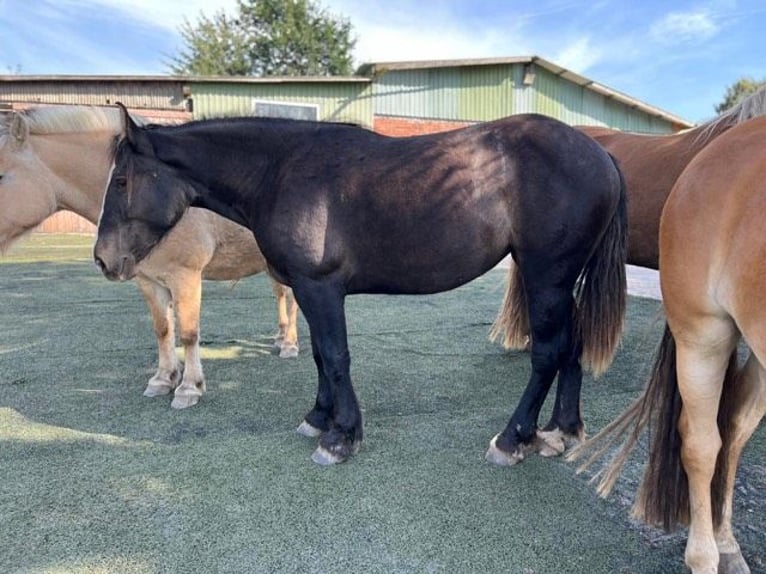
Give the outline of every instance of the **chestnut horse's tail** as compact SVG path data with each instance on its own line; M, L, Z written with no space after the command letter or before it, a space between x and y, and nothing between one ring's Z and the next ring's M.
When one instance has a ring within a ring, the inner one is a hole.
M666 323L662 340L656 353L652 374L643 394L637 399L617 418L597 434L571 451L566 459L575 460L587 458L577 471L583 471L606 453L618 440L623 439L622 445L607 467L598 472L591 481L599 480L598 493L606 497L613 487L628 457L636 446L642 433L647 427L651 427L651 440L649 457L633 509L633 516L671 531L676 525L689 523L689 502L687 477L681 462L681 441L678 425L682 402L678 388L675 341ZM726 431L733 408L727 408L727 393L723 392L718 424L722 431L723 447L720 451L711 489L714 524L720 524L725 491L726 466L731 439ZM730 387L736 375L736 350L729 361L724 388Z
M622 332L626 306L627 288L625 269L627 254L627 202L625 181L618 167L617 169L620 179L620 195L617 209L594 252L583 269L575 288L576 311L575 316L575 327L577 335L582 344L582 366L597 375L601 374L609 365L616 351ZM527 343L530 332L526 296L522 279L518 266L512 264L503 303L489 336L493 341L502 335L505 348L523 348Z

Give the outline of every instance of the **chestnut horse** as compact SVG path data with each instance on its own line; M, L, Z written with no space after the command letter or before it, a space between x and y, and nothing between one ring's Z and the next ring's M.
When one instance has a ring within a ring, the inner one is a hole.
M124 111L125 133L116 147L112 175L106 194L94 256L107 278L125 280L135 276L136 267L175 224L190 204L207 208L251 228L276 278L291 286L308 322L318 377L316 404L299 428L300 433L321 438L312 460L325 465L344 461L360 447L363 431L361 413L350 379L344 302L346 295L358 293L423 294L453 289L489 270L511 252L524 280L518 285L521 310L510 310L532 334L532 373L526 390L506 429L492 440L487 458L502 465L515 462L535 444L538 413L557 372L560 386L581 386L581 354L586 367L602 372L611 360L621 334L626 298L625 270L626 210L622 177L612 158L595 141L561 122L543 116L521 115L440 134L392 139L352 125L255 118L198 121L175 127L141 128ZM580 420L561 421L576 427Z
M586 467L627 433L623 447L607 470L599 489L606 496L644 428L654 424L649 459L634 509L638 516L668 528L688 521L689 533L685 561L695 574L744 573L750 572L732 532L732 514L735 472L744 446L766 413L766 307L762 304L766 286L766 236L763 230L763 215L766 211L766 116L743 123L716 138L692 160L675 185L663 212L660 229L660 276L667 323L649 384L643 395L616 420L573 453L572 459L591 454ZM749 348L749 356L743 368L737 368L737 345L743 339Z
M34 228L52 213L64 209L71 210L96 224L102 206L111 160L111 142L121 129L121 120L117 109L79 106L52 106L11 113L0 119L0 250L6 249L13 241ZM146 396L166 395L175 389L172 407L183 408L196 404L206 387L199 351L199 328L202 279L235 280L266 270L266 263L249 230L205 210L191 209L165 241L139 268L136 281L150 309L159 349L159 368L144 390ZM276 342L283 357L297 356L297 306L288 287L273 282L278 307L279 329ZM185 353L185 363L182 377L175 349L174 308Z
M580 130L594 138L611 154L616 158L625 177L628 190L628 263L658 270L658 244L660 216L665 202L678 177L694 156L717 137L732 127L749 119L766 114L766 87L762 89L716 118L693 129L670 135L639 134L592 126L578 126Z

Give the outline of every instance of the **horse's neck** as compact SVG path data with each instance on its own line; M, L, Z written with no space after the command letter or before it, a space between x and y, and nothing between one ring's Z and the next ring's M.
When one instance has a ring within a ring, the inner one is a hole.
M32 144L38 156L48 169L52 179L51 184L55 192L57 210L70 210L87 219L93 223L97 222L101 210L110 164L110 145L114 134L107 132L73 133L50 134L42 136L32 136Z

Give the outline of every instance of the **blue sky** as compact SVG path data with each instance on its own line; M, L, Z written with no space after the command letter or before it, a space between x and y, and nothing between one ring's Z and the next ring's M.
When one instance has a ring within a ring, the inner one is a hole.
M357 38L355 62L377 61L495 57L538 55L603 84L692 121L702 121L714 115L713 106L721 100L726 87L744 75L766 80L766 0L555 0L459 1L437 0L320 0L320 4L333 14L349 18ZM183 46L177 31L185 16L193 22L203 10L208 15L220 8L233 12L237 0L0 0L0 74L168 74L167 60Z

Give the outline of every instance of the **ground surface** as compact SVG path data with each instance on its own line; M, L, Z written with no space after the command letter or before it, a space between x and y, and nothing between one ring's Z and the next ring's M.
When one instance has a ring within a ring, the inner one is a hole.
M305 323L301 322L301 357L283 361L271 353L270 336L276 327L271 290L263 275L236 284L207 282L204 286L203 355L209 390L198 406L183 412L171 411L169 398L144 399L142 388L155 370L156 352L149 317L135 285L107 283L90 262L90 238L33 237L0 262L0 573L311 572L578 573L681 573L685 532L669 535L632 523L628 510L640 472L638 456L609 500L598 499L592 486L565 461L532 457L514 469L492 467L482 459L491 436L502 429L527 380L528 356L505 352L486 338L502 296L505 273L497 270L451 293L420 297L357 296L347 301L353 375L366 418L365 442L359 455L337 468L319 468L309 461L315 443L293 432L314 399L315 375ZM624 345L606 376L584 382L583 410L590 432L605 425L641 390L663 322L658 301L632 296ZM737 488L736 531L754 573L766 573L766 456L766 432L761 428L748 447Z

